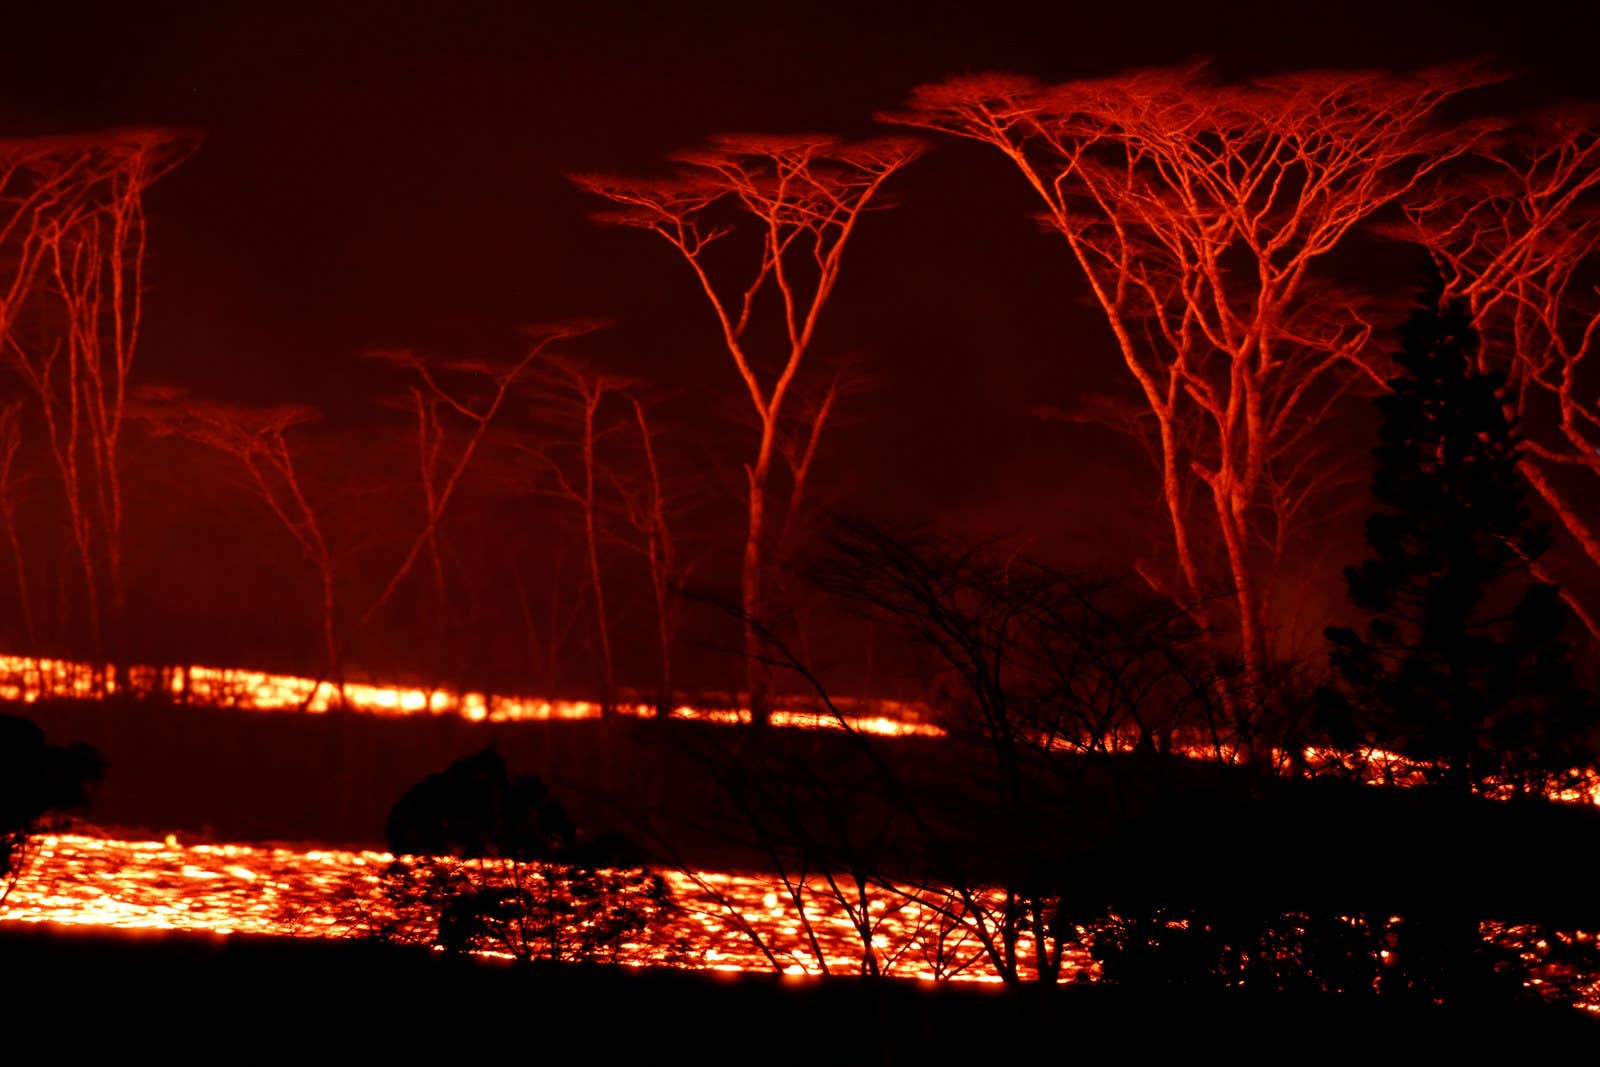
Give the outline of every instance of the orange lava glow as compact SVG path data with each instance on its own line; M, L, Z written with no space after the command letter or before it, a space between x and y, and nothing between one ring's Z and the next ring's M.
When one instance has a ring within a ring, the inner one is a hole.
M1394 752L1367 746L1351 753L1310 746L1302 750L1301 759L1305 766L1355 779L1373 786L1413 787L1425 784L1427 779L1425 766ZM1545 792L1547 798L1555 802L1600 804L1600 771L1591 768L1563 776L1563 784L1550 786ZM1242 749L1208 744L1174 745L1175 754L1202 762L1245 763L1251 757ZM1509 799L1518 793L1512 785L1490 779L1484 794L1492 799ZM1052 737L1047 745L1052 751L1073 752L1084 751L1085 745L1068 737ZM1136 738L1116 737L1107 746L1114 751L1133 752L1136 747ZM1288 752L1273 748L1270 758L1275 766L1287 766Z
M383 852L181 843L175 838L139 841L63 833L39 836L35 863L15 887L0 916L6 922L307 937L359 936L364 908L377 898L380 879L394 857ZM822 880L793 888L775 879L741 873L663 871L676 907L671 921L649 931L645 940L624 946L619 962L635 966L667 966L739 972L779 970L793 976L860 973L863 956L862 935ZM884 974L924 980L999 981L978 944L977 931L951 919L932 888L872 887L867 894L873 947ZM1485 940L1515 950L1529 965L1529 984L1546 996L1600 1014L1600 975L1576 971L1550 955L1550 948L1594 947L1595 933L1582 931L1550 933L1490 921L1481 927ZM1061 981L1098 979L1098 968L1081 946L1071 946L1065 955ZM855 897L854 885L842 883L846 899ZM1018 945L1025 959L1031 944Z
M193 666L185 668L132 667L127 671L129 689L142 697L165 693L196 704L250 711L325 714L334 709L373 716L455 715L474 722L493 723L592 720L602 716L600 703L364 683L335 684L303 677L236 668ZM941 738L948 735L923 706L903 701L873 700L868 713L853 714L845 708L867 710L867 702L839 701L840 712L780 706L770 712L769 723L780 728L847 730L876 736ZM0 700L30 703L45 698L91 698L116 692L115 673L109 665L96 672L92 664L66 660L0 655ZM1372 747L1351 755L1309 747L1301 754L1307 767L1340 767L1374 785L1414 786L1424 781L1423 768L1397 754ZM737 725L751 722L748 708L680 705L670 712L673 719ZM1558 801L1600 804L1600 773L1590 770L1577 783L1551 788L1549 798ZM1244 752L1203 744L1177 747L1178 753L1198 759L1238 762L1246 758ZM635 701L614 704L615 714L637 718L654 717L654 705ZM1044 742L1051 749L1079 752L1084 746L1071 738L1056 736ZM1132 751L1135 738L1113 738L1112 747ZM1274 759L1282 763L1284 753L1274 752Z
M0 922L322 937L360 936L393 855L376 852L157 841L61 833L39 836L35 860L0 908ZM791 885L770 876L714 872L662 871L675 905L670 922L651 927L644 941L623 947L621 963L735 971L778 971L795 976L861 973L869 950L883 974L925 980L1000 981L983 947L982 908L1002 909L1003 896L977 901L978 914L951 906L956 894L935 886L870 886L862 891L844 877ZM246 670L197 666L182 669L134 668L126 672L126 686L143 697L166 693L198 704L246 711L327 713L336 708L377 716L450 715L495 723L596 719L600 704L361 683L341 687L301 677ZM1532 933L1525 928L1485 922L1483 936L1533 963L1531 984L1548 996L1600 1013L1600 976L1544 963L1551 937L1566 947L1593 947L1594 933ZM88 699L116 691L115 672L69 661L0 655L0 701L32 702L55 697ZM918 705L848 703L843 714L791 706L773 710L773 726L803 729L847 729L880 736L946 736ZM1308 766L1339 766L1373 784L1412 785L1421 780L1421 768L1392 753L1375 750L1354 755L1306 749ZM747 709L683 705L671 712L676 719L734 724L750 721ZM1098 977L1098 968L1080 942L1066 947L1061 972L1063 982ZM1600 803L1600 776L1550 793L1558 801ZM1207 760L1243 757L1198 746L1183 753ZM643 718L655 715L648 703L626 703L616 712ZM1033 957L1026 935L1016 947L1022 961ZM1055 737L1052 748L1081 747Z
M394 857L384 852L277 848L222 844L183 844L170 835L163 841L136 841L72 834L39 836L37 857L0 912L2 921L135 929L159 929L289 936L336 937L357 935L363 906L377 898L380 879ZM623 963L737 971L782 971L789 975L854 974L862 970L862 936L823 879L792 889L775 878L730 873L664 871L675 906L673 921L649 932L649 941L624 947ZM873 946L884 974L910 978L999 981L985 960L975 932L947 921L928 889L872 887L867 892ZM1068 957L1063 976L1094 975L1094 963L1082 951ZM846 881L840 887L852 898L856 888Z
M132 667L128 672L128 687L140 697L167 693L197 704L254 711L302 711L322 715L338 707L353 713L382 716L457 715L472 721L495 723L598 719L603 712L599 702L549 699L366 683L333 684L302 677L235 668L195 666L184 668ZM115 672L108 666L97 672L91 663L0 655L0 701L31 702L46 698L89 698L116 692ZM941 737L946 731L924 720L923 710L911 704L875 700L872 714L855 715L777 706L770 715L771 724L779 727L852 730L874 735ZM678 706L671 712L674 718L738 724L751 721L748 709ZM640 718L654 717L654 706L640 702L620 702L613 707L617 714Z

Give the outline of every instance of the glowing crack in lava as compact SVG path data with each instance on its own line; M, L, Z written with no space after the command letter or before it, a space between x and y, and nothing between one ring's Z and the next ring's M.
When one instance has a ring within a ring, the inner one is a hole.
M595 719L602 715L601 704L591 701L561 700L366 683L337 684L296 676L244 669L203 666L168 668L137 666L127 669L127 689L141 698L163 695L201 705L265 712L300 711L321 715L337 708L353 713L379 716L458 715L468 720L498 723ZM96 671L91 664L65 660L0 655L0 701L31 703L46 698L92 699L116 693L115 672L108 666ZM868 715L779 707L772 712L769 723L778 727L851 730L885 736L944 736L945 730L924 720L924 711L913 704L875 700ZM730 707L700 707L681 705L673 709L672 718L736 724L750 722L749 710ZM644 719L655 715L654 706L640 702L615 704L616 713ZM847 702L852 712L859 702Z

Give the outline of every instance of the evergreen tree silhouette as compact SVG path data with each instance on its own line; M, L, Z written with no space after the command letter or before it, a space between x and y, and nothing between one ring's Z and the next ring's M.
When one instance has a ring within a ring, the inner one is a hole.
M1416 307L1405 324L1389 393L1377 401L1383 422L1372 492L1380 509L1366 523L1366 537L1376 555L1345 573L1353 603L1372 614L1363 634L1351 628L1330 628L1331 660L1342 685L1323 689L1323 709L1336 745L1351 750L1370 743L1420 762L1432 782L1457 796L1484 792L1491 781L1532 793L1591 760L1594 705L1573 680L1568 646L1561 639L1568 615L1555 587L1533 579L1528 568L1551 544L1547 529L1529 518L1526 481L1517 469L1519 440L1499 394L1503 378L1476 370L1478 339L1462 301L1445 301L1440 271L1430 263Z

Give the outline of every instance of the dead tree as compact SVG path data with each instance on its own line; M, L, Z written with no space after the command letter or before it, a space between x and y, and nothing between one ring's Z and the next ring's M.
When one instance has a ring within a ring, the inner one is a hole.
M769 628L760 630L770 664L803 680L852 743L811 766L800 751L763 763L763 745L738 747L722 762L733 806L789 892L801 925L806 885L820 883L862 934L864 971L876 969L867 892L933 918L937 927L957 931L1005 983L1058 979L1078 934L1067 918L1089 838L1084 811L1109 799L1099 783L1110 781L1118 808L1137 805L1167 771L1171 755L1216 738L1219 757L1232 740L1221 736L1213 664L1183 612L1141 590L1051 570L1014 553L902 534L840 519L821 535L829 550L809 565L805 577L911 649L920 650L942 696L935 705L960 780L924 779L917 767L855 729L802 656Z
M369 353L370 357L407 367L421 382L409 392L418 418L420 475L424 496L423 524L384 586L355 621L347 640L366 626L387 605L426 551L432 561L436 582L443 582L438 550L439 528L445 513L470 464L515 387L554 344L602 328L602 324L592 320L574 320L528 328L532 341L523 357L506 366L476 361L457 361L435 365L412 353L399 351ZM448 436L443 417L448 412L466 425L466 433L453 450L446 448ZM474 386L451 386L442 375L446 373L474 380Z
M61 338L38 338L23 329L26 308L39 302L35 297L55 243L87 209L87 191L96 173L89 142L79 138L53 137L0 141L0 264L0 356L12 365L41 400L53 445L59 435L54 419L58 392L51 374L60 352ZM15 465L23 443L20 405L6 405L0 437L0 449L4 458L4 518L16 568L18 592L31 644L36 637L21 544L16 535ZM65 399L69 405L79 401L77 390L67 389ZM81 543L79 524L73 523L73 537ZM79 496L68 486L69 503L75 503ZM58 465L63 457L57 449Z
M292 405L256 410L213 402L187 401L172 394L153 407L151 418L158 432L175 432L236 458L242 465L256 494L290 535L317 574L324 679L332 678L342 697L343 689L338 621L337 562L325 533L322 513L305 490L299 463L286 435L293 428L315 420L320 415L308 406ZM310 709L321 687L321 679L307 696L303 708Z
M234 457L243 464L255 492L294 539L318 574L323 664L304 705L309 708L329 678L343 694L342 661L349 642L386 606L426 552L434 562L436 582L444 576L437 546L441 522L470 465L516 382L551 343L596 328L590 323L570 323L535 330L535 340L524 357L507 367L465 362L435 366L409 353L386 353L376 357L409 368L420 383L409 395L419 419L419 466L424 502L422 522L383 585L353 620L344 612L338 593L341 566L326 534L322 507L306 491L296 454L286 436L289 430L319 417L309 406L290 405L258 410L187 398L179 390L152 388L141 389L139 414L158 432L184 436ZM487 399L475 396L472 388L445 384L444 373L486 381ZM449 448L445 411L468 424L465 436Z
M431 588L435 647L442 647L444 622L449 608L449 587L441 544L441 527L447 507L513 391L553 343L600 327L598 323L576 321L529 329L533 341L523 356L512 364L500 365L468 360L433 360L407 350L374 350L363 354L369 359L401 368L409 378L402 397L391 404L408 412L415 421L417 483L421 493L421 521L416 534L380 590L341 639L350 642L386 607L425 556Z
M1504 374L1506 400L1524 437L1520 469L1591 563L1600 568L1600 515L1583 505L1600 487L1600 378L1590 360L1600 327L1600 111L1592 107L1542 114L1484 139L1466 165L1409 199L1404 234L1425 246L1446 273L1448 295L1464 298L1484 342L1478 350L1479 369ZM1593 636L1600 640L1600 622L1564 586L1562 593Z
M1156 432L1161 487L1176 562L1176 590L1182 602L1197 604L1214 588L1229 592L1241 656L1253 672L1265 666L1271 644L1255 540L1283 456L1317 429L1350 376L1378 376L1364 358L1370 326L1339 303L1317 298L1318 266L1356 227L1472 142L1471 130L1436 130L1430 120L1442 101L1485 78L1467 69L1438 69L1403 77L1372 73L1304 73L1238 86L1218 85L1198 66L1048 86L1005 75L960 78L915 90L907 109L887 119L991 144L1008 157L1043 203L1045 225L1064 237L1106 319ZM1191 512L1183 506L1191 482L1204 485L1207 508Z
M656 639L660 673L656 702L658 715L670 714L673 687L671 664L675 614L672 595L683 574L672 529L673 502L664 485L656 432L652 429L640 381L599 371L580 360L562 357L547 361L530 384L537 420L548 432L543 440L525 445L523 451L537 461L536 492L575 506L581 519L594 640L600 655L603 712L610 714L616 690L613 634L601 550L608 543L639 553L647 567L656 622Z
M619 427L602 423L601 410L609 396L622 397L631 384L627 379L594 370L574 358L558 358L546 362L536 386L536 402L546 409L545 420L562 427L564 440L537 450L545 487L541 491L575 505L580 510L594 638L600 657L602 714L609 715L614 709L617 686L611 628L601 558L601 544L605 537L602 518L610 502L601 498L605 474L598 453L602 438L614 435ZM569 444L575 453L575 463L567 463L563 454Z
M38 635L34 617L23 546L17 530L16 512L20 477L16 470L16 461L22 442L21 403L10 403L0 407L0 520L3 524L13 561L19 608L24 624L24 632L30 653L37 653Z
M674 589L685 575L669 518L672 504L664 488L661 464L658 458L657 437L647 417L645 406L636 391L626 395L633 414L643 458L643 477L635 480L624 489L624 503L631 523L642 539L642 550L648 566L656 619L659 673L656 712L659 717L671 715L674 692L672 657L677 615L673 599Z
M557 544L541 570L547 584L547 598L542 607L543 620L536 620L525 576L518 570L519 594L530 660L542 660L541 671L545 692L553 694L558 692L565 675L561 668L566 650L583 622L584 608L581 577L572 581L578 588L569 591L565 581L567 545Z
M902 138L850 144L825 136L732 136L714 138L710 148L677 154L678 175L655 181L577 175L577 185L618 205L602 221L653 231L668 241L687 262L715 314L721 335L758 420L756 453L745 465L748 513L741 569L741 605L748 620L770 618L767 588L772 567L772 472L790 416L789 400L841 271L844 250L863 213L877 202L885 181L919 154L919 144ZM748 701L754 722L766 722L770 690L755 629L745 627ZM710 252L723 237L747 233L755 246L741 271ZM779 326L775 340L754 325L771 300Z
M143 191L187 158L197 143L192 136L167 130L139 129L37 142L28 184L33 192L31 226L12 232L20 246L20 268L12 284L33 283L38 327L25 342L14 329L4 331L11 362L39 401L49 446L60 476L70 532L83 582L89 639L97 662L103 659L110 630L113 656L121 665L120 631L125 613L122 549L124 503L120 467L129 385L139 337L147 231ZM9 295L4 317L12 317L18 292ZM12 213L8 222L23 223L23 213Z

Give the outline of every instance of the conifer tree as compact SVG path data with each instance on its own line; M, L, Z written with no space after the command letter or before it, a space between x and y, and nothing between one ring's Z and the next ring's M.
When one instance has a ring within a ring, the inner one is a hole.
M1324 707L1336 744L1349 751L1369 743L1419 762L1432 782L1457 795L1486 792L1495 784L1526 792L1542 790L1591 760L1595 706L1573 680L1568 647L1561 639L1567 618L1556 587L1533 580L1528 568L1551 544L1546 528L1530 519L1527 484L1517 469L1519 441L1501 398L1501 378L1477 371L1477 338L1464 303L1445 299L1440 273L1432 267L1425 278L1418 304L1403 328L1397 375L1378 404L1383 421L1373 488L1378 508L1365 527L1375 557L1345 571L1352 601L1371 616L1362 634L1351 628L1329 628L1332 663L1342 685L1324 690Z

